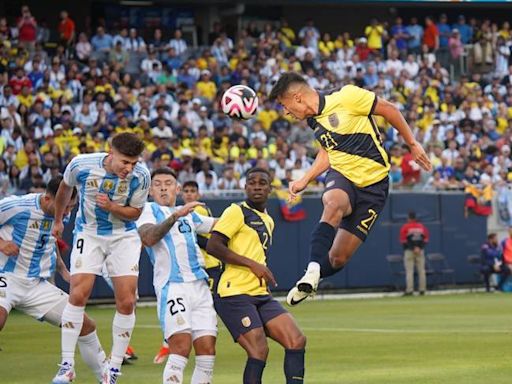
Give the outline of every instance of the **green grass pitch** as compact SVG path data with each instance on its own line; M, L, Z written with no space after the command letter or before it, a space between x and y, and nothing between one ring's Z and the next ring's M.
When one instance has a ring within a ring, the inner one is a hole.
M397 298L315 301L305 303L291 310L308 338L306 357L306 383L317 384L444 384L511 383L512 365L509 358L512 347L512 315L511 296L504 294L465 294L461 295ZM10 384L27 383L50 383L60 358L60 331L46 324L40 324L26 316L13 311L0 338L0 383ZM119 383L161 383L162 365L153 365L152 360L160 344L161 334L157 323L155 307L137 309L137 325L131 342L139 357L134 365L124 367ZM225 328L220 325L214 379L216 384L240 384L246 355L230 338ZM282 348L270 341L270 354L264 376L264 383L284 383L282 366L283 356ZM92 308L88 312L96 319L102 344L109 350L111 341L110 332L113 309ZM77 354L77 383L93 383L94 379ZM189 383L193 362L191 358L184 382Z

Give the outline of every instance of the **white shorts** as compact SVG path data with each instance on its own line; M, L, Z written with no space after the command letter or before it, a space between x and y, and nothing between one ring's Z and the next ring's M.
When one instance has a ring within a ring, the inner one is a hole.
M85 232L75 233L70 260L70 274L88 273L102 276L102 268L105 263L109 277L124 276L138 276L139 272L139 261L142 244L137 231L131 231L123 233L105 236L101 236Z
M156 290L157 294L157 311L163 333L166 340L173 335L179 333L190 333L192 336L192 340L205 336L217 336L217 318L208 284L206 280L196 280L196 281L180 283L168 283L161 290Z
M36 319L41 321L45 320L54 325L60 326L62 312L68 300L68 295L63 291L49 282L43 279L33 278L24 278L11 273L0 273L0 306L7 310L8 314L14 308Z

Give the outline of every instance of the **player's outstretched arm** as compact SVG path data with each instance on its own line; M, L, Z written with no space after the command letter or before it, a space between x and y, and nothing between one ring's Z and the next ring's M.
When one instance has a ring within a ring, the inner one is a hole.
M233 252L228 246L228 239L223 234L214 231L206 246L206 251L213 256L225 263L249 268L260 280L265 279L268 285L277 286L276 280L269 268L262 264L258 263L251 259Z
M55 199L55 220L52 232L52 235L57 238L61 238L64 228L63 219L65 211L71 199L73 192L73 187L68 185L63 181L62 181L57 192Z
M313 180L324 172L328 169L330 165L327 152L321 147L312 165L308 170L303 177L297 180L290 183L289 187L290 201L296 198L297 194L304 190L307 186L310 181Z
M148 223L144 224L138 228L139 235L141 238L143 245L150 247L157 243L167 234L178 219L187 215L193 211L195 207L204 205L205 204L197 201L188 203L178 209L170 216L165 220L158 224L152 224Z
M383 99L378 98L374 110L374 114L382 116L397 129L404 139L410 149L414 159L424 170L430 172L432 169L432 165L421 144L416 141L411 130L404 117L397 107L393 104Z

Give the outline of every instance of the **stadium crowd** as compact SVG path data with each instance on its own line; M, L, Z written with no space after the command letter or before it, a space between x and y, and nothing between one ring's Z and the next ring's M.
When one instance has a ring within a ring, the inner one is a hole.
M418 140L424 144L434 166L433 174L423 174L400 139L386 121L375 116L392 163L390 175L394 188L409 188L421 190L460 190L468 184L499 185L511 179L512 113L512 33L508 22L498 25L488 20L466 19L462 15L451 21L444 14L433 18L403 20L398 16L391 26L374 19L354 37L346 31L335 36L319 30L311 19L297 32L284 21L268 23L260 30L257 23L251 22L233 39L226 34L218 22L213 26L207 47L190 47L178 29L167 39L165 30L155 28L153 36L144 39L134 27L112 31L99 24L91 37L79 31L66 11L61 11L61 21L54 32L24 5L17 20L0 19L0 196L40 191L51 177L59 173L75 154L108 150L110 137L119 132L135 132L145 139L144 160L151 169L168 164L179 173L179 181L197 180L203 193L240 189L244 184L244 173L253 165L269 168L274 176L274 186L286 186L288 182L301 176L313 161L316 149L313 133L304 122L295 121L266 98L281 71L301 71L313 87L327 91L352 83L371 90L397 104L404 113ZM219 100L224 90L235 84L245 84L256 90L260 99L260 109L254 119L247 121L231 120L219 108ZM471 75L467 75L460 65L462 55L471 65ZM51 33L58 33L58 44L50 42Z

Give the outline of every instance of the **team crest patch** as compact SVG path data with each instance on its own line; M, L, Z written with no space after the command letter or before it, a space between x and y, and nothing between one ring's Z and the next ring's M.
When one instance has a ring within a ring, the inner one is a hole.
M247 315L246 317L242 318L241 322L243 326L247 328L251 326L251 320Z
M181 326L185 324L185 321L181 315L178 315L177 318L177 323L180 327Z
M334 113L328 116L328 120L331 126L333 127L337 127L339 125L339 121L338 117L336 113Z
M101 189L106 192L108 193L109 192L113 189L114 185L114 182L111 180L105 180L102 185Z
M82 262L81 258L77 258L76 263L75 261L75 266L76 268L80 268L82 266Z
M126 192L128 188L127 182L126 181L122 181L122 183L121 181L118 188L118 192L121 194L126 193Z
M51 227L51 221L47 220L43 220L41 226L43 230L49 230Z

